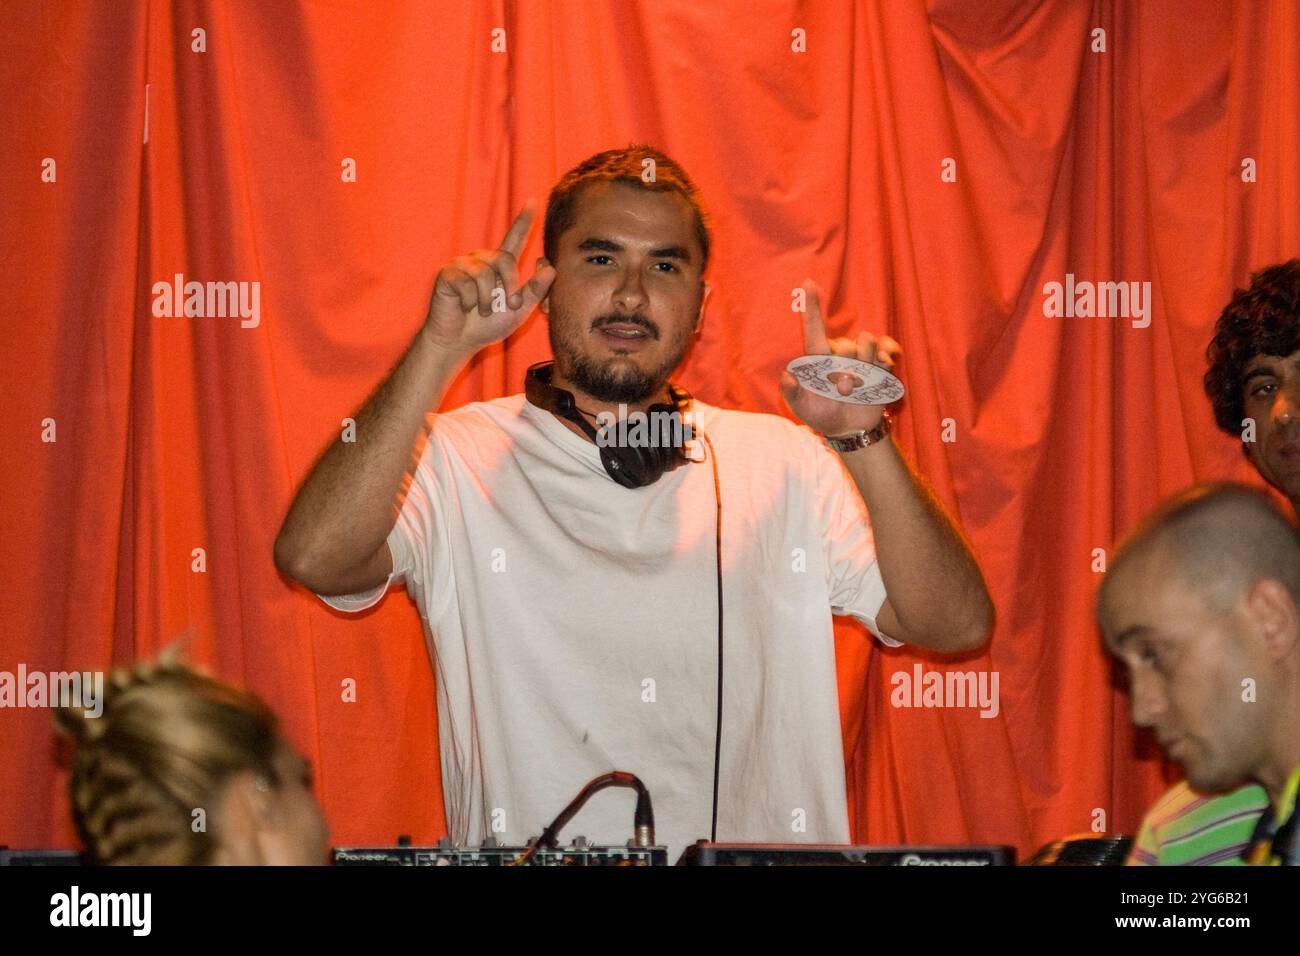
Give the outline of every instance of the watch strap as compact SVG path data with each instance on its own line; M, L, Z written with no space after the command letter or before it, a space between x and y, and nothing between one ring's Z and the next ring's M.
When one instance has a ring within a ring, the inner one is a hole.
M826 443L836 451L845 452L860 449L879 442L892 431L892 419L887 409L883 414L881 420L874 428L844 436L825 436Z

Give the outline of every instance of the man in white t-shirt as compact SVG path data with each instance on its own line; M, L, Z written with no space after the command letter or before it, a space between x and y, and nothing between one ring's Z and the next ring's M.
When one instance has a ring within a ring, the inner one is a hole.
M436 672L442 776L449 835L457 845L522 844L542 830L590 779L616 769L640 776L653 798L659 842L675 857L692 841L845 843L849 838L831 614L853 614L884 642L960 652L981 646L992 625L992 607L977 566L959 533L890 440L882 408L836 402L798 387L787 371L781 383L787 403L808 428L776 416L721 409L688 399L668 386L702 320L710 237L695 188L673 160L648 146L594 155L560 180L547 203L543 258L528 283L520 283L516 266L534 215L530 200L498 248L456 258L439 272L427 318L404 358L357 416L356 441L334 443L301 488L276 543L276 565L341 610L362 611L400 579L424 618ZM453 376L477 350L510 334L538 304L548 317L554 364L538 370L527 392L432 415ZM619 413L626 416L660 405L682 408L694 432L690 461L670 451L651 453L648 475L611 465L594 424ZM563 832L599 843L624 843L632 832L634 794L608 789L595 795ZM846 355L890 368L899 350L890 338L826 339L817 291L806 284L805 352ZM646 160L655 161L655 181L642 180Z

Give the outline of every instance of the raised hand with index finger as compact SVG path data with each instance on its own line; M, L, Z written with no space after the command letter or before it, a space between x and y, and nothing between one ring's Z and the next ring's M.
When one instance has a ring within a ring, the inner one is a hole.
M830 437L842 436L874 428L883 416L884 406L839 402L801 387L789 370L783 370L780 384L783 395L789 407L800 420L823 435ZM810 355L824 354L844 356L891 370L901 353L900 345L888 335L878 336L864 330L854 339L845 338L827 339L820 301L820 289L809 279L803 283L806 305L803 327L804 353ZM850 373L831 373L841 395L849 395L862 382Z
M530 197L510 227L498 248L477 250L453 259L442 267L437 276L424 328L426 335L440 347L452 353L468 357L487 345L502 340L517 328L546 294L556 275L556 269L543 258L538 258L536 269L527 283L520 286L517 261L525 245L535 214L535 201Z

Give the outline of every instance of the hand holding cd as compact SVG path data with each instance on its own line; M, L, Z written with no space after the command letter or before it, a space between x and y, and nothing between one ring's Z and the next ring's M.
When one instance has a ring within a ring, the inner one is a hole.
M844 435L874 427L881 419L884 406L901 398L904 391L902 384L890 371L902 349L890 336L876 336L863 330L855 340L845 338L827 339L821 309L819 291L811 279L803 284L806 295L807 309L804 319L804 355L791 361L782 375L781 386L787 404L798 417L815 430L825 435Z

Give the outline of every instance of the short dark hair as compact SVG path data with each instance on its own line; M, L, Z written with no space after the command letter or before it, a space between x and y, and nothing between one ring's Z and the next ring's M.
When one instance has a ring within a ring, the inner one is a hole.
M553 265L556 261L560 236L573 225L576 214L576 202L584 186L599 182L623 182L654 192L676 191L686 199L694 211L696 237L702 252L701 273L707 267L711 242L708 216L699 197L698 191L683 168L665 153L646 144L629 144L626 148L600 152L588 158L567 172L554 187L549 195L543 233L544 255ZM643 162L648 158L654 161L654 181L643 181Z
M1244 413L1243 378L1246 367L1259 354L1286 356L1300 348L1300 259L1293 259L1261 269L1252 276L1249 288L1236 290L1217 321L1214 335L1205 353L1209 366L1203 380L1205 391L1211 402L1218 427L1229 434L1240 435Z
M1300 607L1300 533L1265 492L1234 482L1201 482L1166 500L1130 533L1112 558L1096 598L1098 611L1105 606L1107 594L1137 555L1162 554L1167 560L1166 569L1213 609L1226 613L1244 588L1263 578L1275 579L1287 589L1293 602Z

